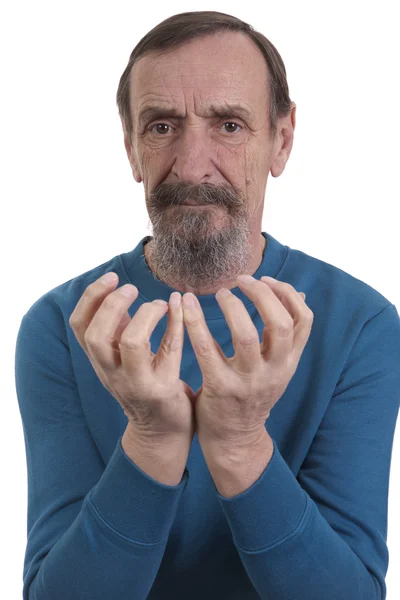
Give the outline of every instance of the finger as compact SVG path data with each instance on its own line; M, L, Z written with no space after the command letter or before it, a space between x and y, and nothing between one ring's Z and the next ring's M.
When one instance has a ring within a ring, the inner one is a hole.
M88 286L77 303L74 310L70 316L69 323L79 343L86 353L88 352L84 337L87 330L94 316L104 300L115 288L118 282L118 276L114 273L106 273L107 276L115 275L115 279L111 280L106 280L104 275Z
M294 323L293 344L292 353L296 364L300 359L301 355L308 340L312 326L314 315L311 310L299 296L300 293L306 295L302 292L298 293L293 286L286 282L281 282L277 280L272 281L261 279L261 281L268 284L273 292L285 307L291 315Z
M293 338L294 326L292 316L280 301L269 286L260 281L253 279L249 283L245 283L238 280L239 286L254 303L265 325L262 336L261 355L266 359L277 365L281 364L291 352L293 344Z
M120 350L119 346L123 333L131 320L127 311L129 307L138 295L138 289L129 283L108 294L103 300L100 306L92 317L89 325L84 334L84 340L89 353L90 358L100 365L103 370L107 370L114 369L121 364ZM93 313L94 306L89 304L87 310L87 314L86 318L89 318L89 312ZM122 332L121 323L123 319L126 325Z
M189 337L200 367L203 373L214 373L221 369L221 361L226 362L226 358L219 345L211 334L205 320L204 314L198 301L195 295L191 293L185 293L182 301L184 323L187 329ZM190 307L187 303L187 299L193 297L194 305Z
M224 314L228 325L232 334L232 342L235 350L234 361L239 371L243 373L249 373L253 371L256 364L261 359L261 354L259 334L246 308L243 303L238 297L228 290L224 290L222 294L220 289L215 296Z
M155 328L168 309L168 303L160 299L156 299L151 302L144 303L138 309L133 316L130 322L122 334L119 346L121 357L121 363L128 377L136 379L141 375L148 375L153 366L155 355L151 350L151 345L150 340Z
M172 374L174 377L179 377L182 358L182 354L184 338L184 329L182 303L181 300L182 298L180 292L172 292L170 296L168 307L168 325L157 352L154 358L153 366L158 371L165 371L165 378ZM176 297L179 303L175 306L173 302Z

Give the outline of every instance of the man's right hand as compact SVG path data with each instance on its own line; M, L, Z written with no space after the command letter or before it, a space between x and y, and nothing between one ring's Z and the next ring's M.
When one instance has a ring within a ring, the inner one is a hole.
M115 280L106 283L100 278L87 287L71 315L69 323L79 343L84 350L101 382L119 403L128 419L130 429L138 438L147 443L176 441L186 439L190 447L195 432L195 419L193 401L195 394L190 386L179 378L184 336L183 306L171 307L171 297L180 293L172 292L169 304L160 305L157 300L142 304L131 319L128 312L129 307L138 295L138 287L128 284L115 290L118 279L117 275ZM165 313L168 308L168 325L157 354L150 351L150 338L155 327ZM123 290L129 290L129 296L122 294Z

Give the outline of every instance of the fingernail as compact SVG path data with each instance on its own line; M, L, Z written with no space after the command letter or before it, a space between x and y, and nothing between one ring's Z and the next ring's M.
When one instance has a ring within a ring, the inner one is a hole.
M239 275L237 278L238 281L242 283L247 284L252 282L256 280L251 275Z
M170 297L171 306L174 307L179 307L181 303L181 294L173 292Z
M120 293L127 297L131 297L133 294L135 290L134 286L130 284L126 284L119 289Z
M112 272L108 272L100 278L100 280L101 282L108 283L117 279L117 275L116 274Z
M167 302L161 299L156 299L152 301L152 302L165 307L166 304L167 306Z
M189 293L190 294L185 294L183 297L183 305L186 307L194 307L195 305L195 301L193 295Z
M222 288L217 292L216 297L218 294L218 297L222 296L223 297L232 295L232 294L229 289L224 288Z
M260 279L262 280L266 280L267 282L276 283L277 281L277 280L269 276L264 276Z

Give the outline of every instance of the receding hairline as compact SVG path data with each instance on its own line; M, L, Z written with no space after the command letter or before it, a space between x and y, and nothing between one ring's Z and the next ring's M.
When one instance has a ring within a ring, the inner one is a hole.
M202 11L193 13L183 13L172 17L164 21L151 30L137 45L132 52L127 66L120 79L117 94L117 103L124 130L129 131L129 135L133 134L135 115L136 111L132 99L134 92L135 66L140 62L142 58L163 57L176 50L200 39L214 36L223 39L227 35L240 35L250 39L262 56L265 74L262 78L266 81L267 99L269 106L269 120L272 136L276 135L276 119L280 116L289 114L292 103L290 99L285 67L282 58L274 45L266 37L244 22L223 13ZM210 23L210 15L217 15L220 21L212 24L213 29L207 28ZM198 26L197 30L192 30L195 22ZM222 22L222 26L220 17L230 20ZM178 23L181 29L177 31Z
M153 49L140 56L133 64L130 70L129 77L129 83L132 83L133 74L136 69L138 64L144 59L155 59L167 56L174 53L176 51L185 48L186 46L193 45L204 39L211 38L216 38L230 36L234 35L235 37L240 35L244 39L249 41L251 47L255 48L261 59L262 63L265 67L264 71L267 85L269 82L270 73L268 64L262 51L248 33L241 31L229 31L219 30L214 32L206 32L188 40L186 40L170 47L159 49Z

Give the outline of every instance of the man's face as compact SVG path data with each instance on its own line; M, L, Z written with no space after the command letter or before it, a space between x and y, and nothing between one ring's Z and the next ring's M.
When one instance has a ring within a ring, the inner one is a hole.
M221 282L225 283L251 268L255 251L262 246L261 225L266 185L269 172L275 177L280 175L290 154L295 118L295 108L290 117L280 120L276 140L272 139L269 124L269 99L267 83L267 67L262 53L250 39L237 32L220 32L215 35L190 41L178 49L162 53L160 57L144 56L134 65L131 75L131 108L133 120L132 140L125 134L125 143L135 180L144 183L146 202L153 229L153 254L158 276L179 290L179 283L186 284L185 290L206 290ZM214 115L212 107L223 111L223 115ZM244 112L238 112L232 105L239 105ZM151 114L148 109L161 109Z

